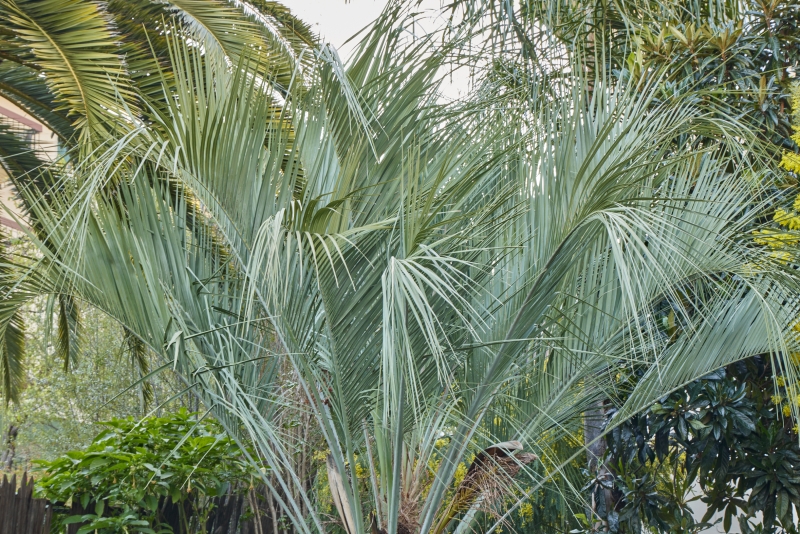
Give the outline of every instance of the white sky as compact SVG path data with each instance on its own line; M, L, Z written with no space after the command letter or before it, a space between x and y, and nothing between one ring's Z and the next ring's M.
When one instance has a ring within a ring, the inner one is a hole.
M305 22L310 24L313 30L321 35L324 41L331 44L340 50L340 55L345 59L344 51L340 49L344 42L354 34L372 22L378 17L388 0L326 0L284 0L284 4L290 8L293 13Z
M390 0L283 0L284 5L288 6L292 13L311 26L313 31L321 35L323 42L333 45L337 50L341 59L346 62L355 44L362 38L363 34L346 46L342 46L350 37L372 23ZM467 72L456 73L442 86L442 93L448 98L455 98L465 93L468 86ZM418 10L436 16L444 0L422 0Z

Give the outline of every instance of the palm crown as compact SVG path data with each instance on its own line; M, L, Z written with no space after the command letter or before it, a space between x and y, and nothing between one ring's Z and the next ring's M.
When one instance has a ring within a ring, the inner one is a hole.
M516 473L523 469L536 489L570 466L558 444L581 437L581 415L603 400L615 405L619 422L676 388L732 361L770 351L792 377L789 358L797 275L750 238L765 208L765 192L752 177L758 149L734 119L722 120L687 98L664 98L659 83L616 84L599 72L587 80L579 58L558 73L534 68L512 85L494 76L478 77L472 97L448 103L438 93L445 71L471 32L469 25L410 40L402 30L410 12L393 3L344 67L330 48L316 49L294 65L253 48L220 46L218 54L185 37L189 19L165 22L161 44L140 58L155 67L146 83L130 75L99 101L72 96L55 75L48 88L58 99L79 101L75 157L17 185L37 227L35 237L44 257L24 272L7 260L3 322L8 333L18 304L38 293L66 293L108 312L179 374L234 437L254 443L268 486L297 531L325 530L281 425L287 412L304 412L328 450L327 471L338 514L346 532L442 532L460 517L462 527L504 493L527 499L531 493L514 487ZM483 449L483 467L459 474L459 466ZM640 375L633 388L619 383L621 371ZM359 483L355 466L366 466L370 484ZM127 120L99 119L118 112Z

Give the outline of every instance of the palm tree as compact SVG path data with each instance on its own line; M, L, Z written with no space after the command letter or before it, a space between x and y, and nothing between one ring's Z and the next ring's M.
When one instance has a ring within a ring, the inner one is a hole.
M584 414L603 400L617 409L614 426L682 385L736 360L769 351L794 384L795 370L788 356L796 306L797 274L752 239L769 199L752 175L759 172L758 147L734 119L722 119L699 108L687 97L661 98L659 80L626 86L601 73L587 80L580 54L511 81L463 51L475 28L465 26L410 39L405 29L415 16L401 4L391 4L344 68L329 47L317 50L301 78L282 84L267 57L244 55L235 60L193 53L195 45L172 30L165 43L171 69L147 90L134 92L151 122L131 122L100 146L87 136L76 149L92 155L20 187L41 230L37 242L44 258L29 273L6 276L7 305L0 320L11 320L16 294L58 287L107 312L178 372L230 434L253 445L277 509L297 532L324 531L326 520L308 491L308 474L301 472L287 421L300 412L327 449L326 472L339 523L348 534L461 531L512 495L515 504L491 521L497 527L508 513L558 476L566 478L576 452L563 453L565 442L581 441ZM450 103L438 92L455 60L480 68L471 97ZM624 388L619 373L640 375L633 388ZM532 483L524 487L516 482L523 473Z
M204 55L236 63L257 53L267 63L276 88L290 84L295 77L300 77L317 41L307 25L295 18L284 5L264 0L249 2L158 2L143 0L96 3L83 0L55 0L51 1L3 0L0 4L0 95L35 117L58 137L61 150L69 154L63 163L75 157L87 158L95 147L114 135L123 135L133 124L150 123L151 110L164 105L157 100L169 94L162 85L172 78L167 35L170 30L201 47ZM82 328L78 303L64 288L52 286L48 307L57 310L56 348L67 370L78 354ZM38 180L45 163L32 148L0 124L0 160L15 189L20 190L31 180ZM15 398L21 386L24 345L13 341L25 327L21 314L15 314L12 327L0 326L0 336L9 335L0 356L6 402ZM132 352L146 372L146 360L141 350ZM45 239L35 219L29 217L33 232ZM22 195L24 212L31 211Z

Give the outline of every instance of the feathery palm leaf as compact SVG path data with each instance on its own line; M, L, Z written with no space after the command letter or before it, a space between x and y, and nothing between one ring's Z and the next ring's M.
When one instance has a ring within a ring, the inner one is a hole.
M6 23L31 54L31 62L40 65L46 74L45 80L54 94L60 110L75 115L74 126L90 137L95 130L99 134L106 134L109 127L106 110L119 110L119 98L129 98L131 94L124 65L117 54L112 30L96 4L75 0L70 1L50 0L43 2L33 2L22 0L4 0L1 7L6 17Z
M251 4L240 2L154 2L143 0L99 4L82 0L53 0L43 3L9 0L0 4L0 52L0 94L31 114L58 135L67 159L91 157L95 147L121 132L127 132L150 114L168 113L172 101L169 88L174 85L167 32L180 39L204 43L205 58L225 62L248 62L254 67L270 65L258 75L271 79L278 95L309 65L315 40L308 27L292 16L285 7L269 2ZM3 129L0 133L0 156L16 190L20 191L35 182L38 195L20 195L25 213L54 185L47 178L46 163L36 159L35 149ZM58 347L66 362L76 347L78 315L74 306L75 298L64 292L60 281L47 289L60 291ZM50 241L34 218L30 222L39 242L45 245ZM28 294L15 302L28 302ZM187 58L197 52L187 49Z

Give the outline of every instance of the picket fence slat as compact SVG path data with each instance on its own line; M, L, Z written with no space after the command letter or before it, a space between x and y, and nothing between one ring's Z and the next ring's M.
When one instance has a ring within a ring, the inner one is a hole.
M49 534L52 515L52 507L46 499L33 498L34 480L24 472L18 490L16 482L16 474L12 475L11 480L4 474L0 483L0 534Z

